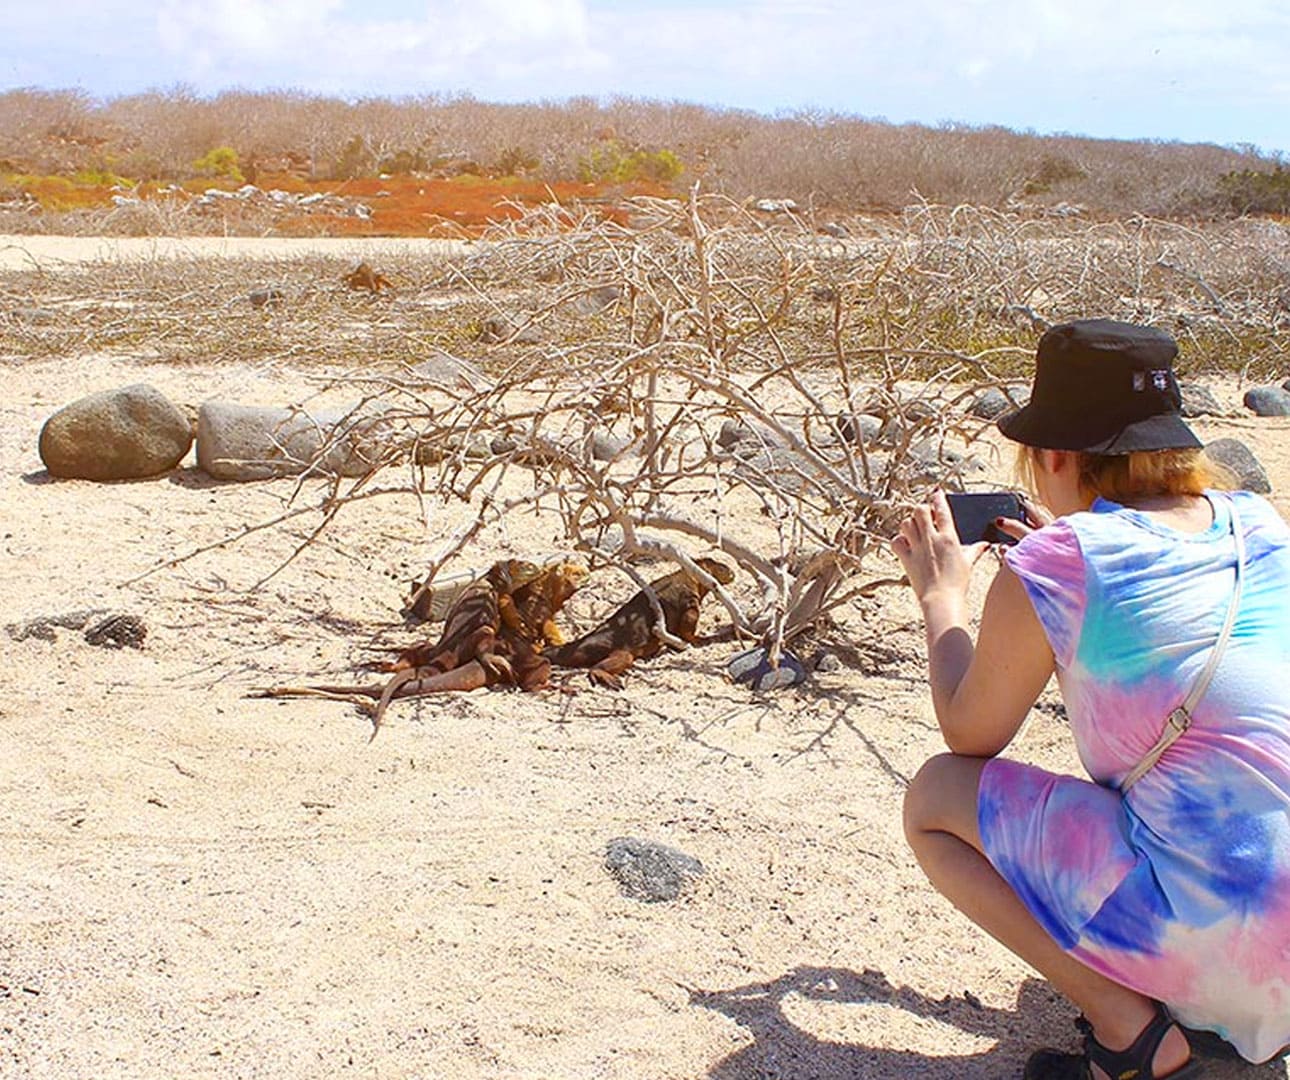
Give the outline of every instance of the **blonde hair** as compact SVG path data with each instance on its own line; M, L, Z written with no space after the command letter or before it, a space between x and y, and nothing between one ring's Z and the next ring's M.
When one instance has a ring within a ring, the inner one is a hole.
M1106 455L1076 451L1080 489L1090 503L1096 496L1118 503L1132 502L1137 499L1170 495L1200 495L1207 489L1230 489L1236 487L1235 479L1226 467L1207 456L1203 449L1175 449L1158 451L1143 451L1120 455ZM1039 449L1022 444L1018 449L1017 472L1019 480L1031 493L1036 492L1036 465Z

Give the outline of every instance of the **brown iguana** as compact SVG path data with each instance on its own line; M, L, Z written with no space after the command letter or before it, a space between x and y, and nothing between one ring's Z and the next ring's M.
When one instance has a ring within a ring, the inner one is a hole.
M560 607L584 581L588 572L578 564L562 563L543 568L527 562L509 560L494 564L487 574L469 585L458 597L446 619L444 632L436 643L419 645L407 650L382 669L395 673L384 685L327 685L273 688L256 696L364 696L378 699L373 710L373 739L391 700L508 682L528 691L547 685L550 665L537 651L544 643L561 638L553 620Z
M648 592L641 590L593 630L572 642L544 649L542 655L556 667L587 668L592 681L616 689L621 687L620 675L636 660L653 657L663 649L663 642L656 632L657 614ZM668 633L691 644L702 643L697 633L700 605L710 588L687 570L682 569L650 582ZM698 558L695 563L720 584L729 584L734 578L733 572L721 562L710 558Z

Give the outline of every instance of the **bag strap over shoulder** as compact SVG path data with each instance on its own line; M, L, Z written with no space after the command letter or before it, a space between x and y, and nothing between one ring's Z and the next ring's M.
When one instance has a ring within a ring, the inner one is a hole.
M1121 783L1120 790L1124 794L1153 767L1163 755L1191 725L1193 711L1207 690L1229 641L1236 621L1242 592L1245 558L1244 536L1235 502L1229 498L1228 506L1236 556L1234 589L1222 628L1203 670L1182 703L1169 714L1164 730L1159 739Z

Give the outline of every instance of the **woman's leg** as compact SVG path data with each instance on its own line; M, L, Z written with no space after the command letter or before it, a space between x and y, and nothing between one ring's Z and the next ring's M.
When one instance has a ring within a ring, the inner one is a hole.
M978 787L986 760L947 754L929 759L912 781L906 795L904 819L907 838L931 884L969 918L1042 974L1083 1012L1092 1025L1097 1040L1109 1049L1127 1049L1154 1015L1154 1004L1146 997L1103 976L1069 955L1050 937L984 855L977 820ZM1186 1062L1190 1052L1184 1034L1175 1026L1162 1042L1153 1063L1156 1076L1167 1076Z

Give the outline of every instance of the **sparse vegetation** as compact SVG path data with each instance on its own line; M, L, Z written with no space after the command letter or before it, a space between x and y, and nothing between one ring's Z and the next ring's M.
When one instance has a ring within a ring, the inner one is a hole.
M1290 214L1290 172L1279 163L1270 172L1248 169L1230 172L1220 178L1219 187L1233 212L1240 214L1261 213Z
M1285 174L1280 162L1245 147L1097 139L1066 135L1042 136L993 127L898 125L824 112L769 117L749 112L643 100L574 98L560 103L496 104L445 96L345 101L296 92L228 92L204 99L180 88L97 101L79 91L23 90L0 93L0 160L15 174L72 176L83 169L140 180L183 178L215 148L232 151L243 176L287 175L317 183L387 174L446 179L467 172L495 178L512 175L555 183L573 181L674 183L684 175L734 199L771 196L835 208L897 211L921 197L935 202L1004 208L1020 198L1035 206L1076 203L1096 215L1208 216L1284 210Z
M238 152L230 146L220 146L211 150L193 162L193 168L198 176L227 180L240 184L245 181L245 177L239 167Z

